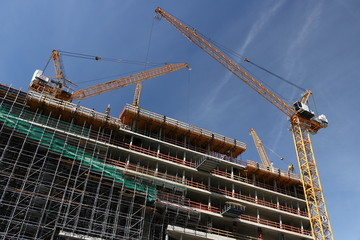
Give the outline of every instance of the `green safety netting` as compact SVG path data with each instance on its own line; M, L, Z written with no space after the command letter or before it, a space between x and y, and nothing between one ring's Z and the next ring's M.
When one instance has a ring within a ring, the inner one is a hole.
M115 182L122 183L126 188L135 189L139 191L146 192L148 193L148 200L154 200L156 197L156 186L148 184L126 176L114 166L107 164L87 153L82 149L68 144L63 140L55 138L53 134L46 132L45 128L31 124L28 119L33 119L34 113L23 109L12 107L11 112L9 106L3 103L0 107L0 121L17 132L26 134L28 138L36 140L42 145L47 147L52 150L61 154L62 157L73 159L84 165L89 166L91 170L99 172L105 176L114 179ZM43 117L43 121L37 119L36 123L43 122L49 123L49 119ZM79 133L84 133L83 128L80 132L80 126L79 129L72 129ZM88 129L87 134L84 135L88 135L89 131ZM66 123L61 125L66 126Z

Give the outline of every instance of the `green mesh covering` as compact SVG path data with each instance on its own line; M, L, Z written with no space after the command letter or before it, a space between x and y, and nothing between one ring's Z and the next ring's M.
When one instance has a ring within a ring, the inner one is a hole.
M148 200L154 200L156 197L156 187L152 185L137 181L126 176L114 166L107 164L87 153L82 149L68 144L63 140L55 138L53 134L47 133L43 127L32 125L27 119L32 119L37 123L45 124L63 130L70 130L68 125L63 122L56 120L57 124L56 125L54 120L43 116L36 115L32 112L14 107L10 111L10 107L6 104L3 103L0 107L0 121L17 132L27 135L28 138L38 141L41 145L45 146L53 151L60 153L62 157L73 159L79 162L83 165L89 166L91 170L96 171L107 177L114 179L115 182L122 183L126 188L135 189L144 192L148 192ZM84 136L88 136L90 130L88 129L72 126L71 133L76 133Z

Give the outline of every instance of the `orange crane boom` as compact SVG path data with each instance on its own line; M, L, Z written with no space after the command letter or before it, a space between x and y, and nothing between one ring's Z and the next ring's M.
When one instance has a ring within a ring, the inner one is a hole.
M333 239L333 235L327 211L314 154L310 137L310 133L316 133L318 130L327 126L327 121L325 116L321 117L313 118L314 114L308 110L304 103L307 100L310 93L305 93L304 102L296 102L295 109L289 106L274 94L253 78L236 64L208 42L187 26L183 24L160 8L158 8L154 11L159 14L191 41L198 46L250 87L257 92L290 118L290 122L292 127L292 132L303 186L311 225L313 238L326 240Z
M250 129L250 134L251 134L255 145L259 155L262 162L265 167L270 167L271 165L271 164L265 150L261 140L260 139L254 129Z
M82 89L74 93L71 97L72 100L80 100L91 97L108 92L121 88L137 83L153 78L161 76L168 73L176 71L189 66L185 63L180 63L178 64L170 64L157 68L142 72L125 77L117 79L103 83L85 88Z

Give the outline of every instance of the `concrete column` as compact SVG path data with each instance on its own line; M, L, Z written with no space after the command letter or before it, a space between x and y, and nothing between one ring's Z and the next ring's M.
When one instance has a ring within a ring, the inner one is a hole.
M185 170L183 170L182 181L183 185L184 184L186 179L185 176Z
M157 153L157 158L159 155L161 146L159 145L161 144L158 144Z
M255 190L255 200L256 204L258 201L258 197L257 190Z
M257 211L257 222L259 223L260 222L260 218L259 209L255 210Z
M299 214L300 212L300 206L298 201L296 204L297 206L297 210Z
M234 179L234 169L232 165L231 168L231 179Z
M126 164L125 168L127 168L128 164L129 166L130 160L130 154L129 154L126 160Z
M279 216L279 220L280 228L282 228L282 218L280 214Z
M186 148L187 142L187 136L184 137L184 143ZM184 162L186 162L186 152L184 152L183 159Z
M134 136L132 135L130 139L130 145L134 144L133 143Z
M232 197L236 196L235 195L234 183L232 183Z
M211 197L209 195L208 200L208 207L210 210L211 206Z
M276 198L276 204L278 210L279 208L280 203L279 205L279 199L277 195Z
M155 174L157 175L158 171L158 162L156 162Z
M253 172L252 179L254 185L255 185L256 179L255 174Z
M300 226L301 230L301 233L304 233L304 229L303 222L304 221L300 220L300 224L301 228Z

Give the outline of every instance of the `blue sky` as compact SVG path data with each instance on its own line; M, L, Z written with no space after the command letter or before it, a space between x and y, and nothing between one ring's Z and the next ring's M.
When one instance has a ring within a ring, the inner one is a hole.
M157 62L187 62L193 67L191 71L183 70L144 82L140 107L246 142L249 148L241 159L259 160L258 156L249 133L249 128L254 128L267 147L286 159L280 162L277 155L268 150L268 155L277 167L285 169L289 163L296 163L295 151L288 121L283 114L184 37L164 20L154 20L154 9L159 6L194 27L209 38L229 48L306 89L311 89L314 93L315 104L310 100L311 108L325 114L329 120L329 127L319 132L312 140L335 239L359 239L360 191L358 173L360 169L359 153L356 149L359 142L359 124L360 114L357 97L360 91L359 77L360 73L360 2L356 0L283 1L235 0L220 1L202 0L193 1L137 0L106 1L84 0L70 1L23 0L9 1L0 1L0 82L26 90L35 69L43 69L53 49L130 60ZM89 80L115 75L125 75L144 70L144 66L84 60L64 57L64 66L68 78L83 87L102 82ZM103 112L109 102L111 105L111 115L118 116L125 104L132 102L134 86L85 100L81 104ZM285 98L295 102L302 92L249 65L241 63L254 76L264 82ZM52 75L53 71L50 65L45 73Z

